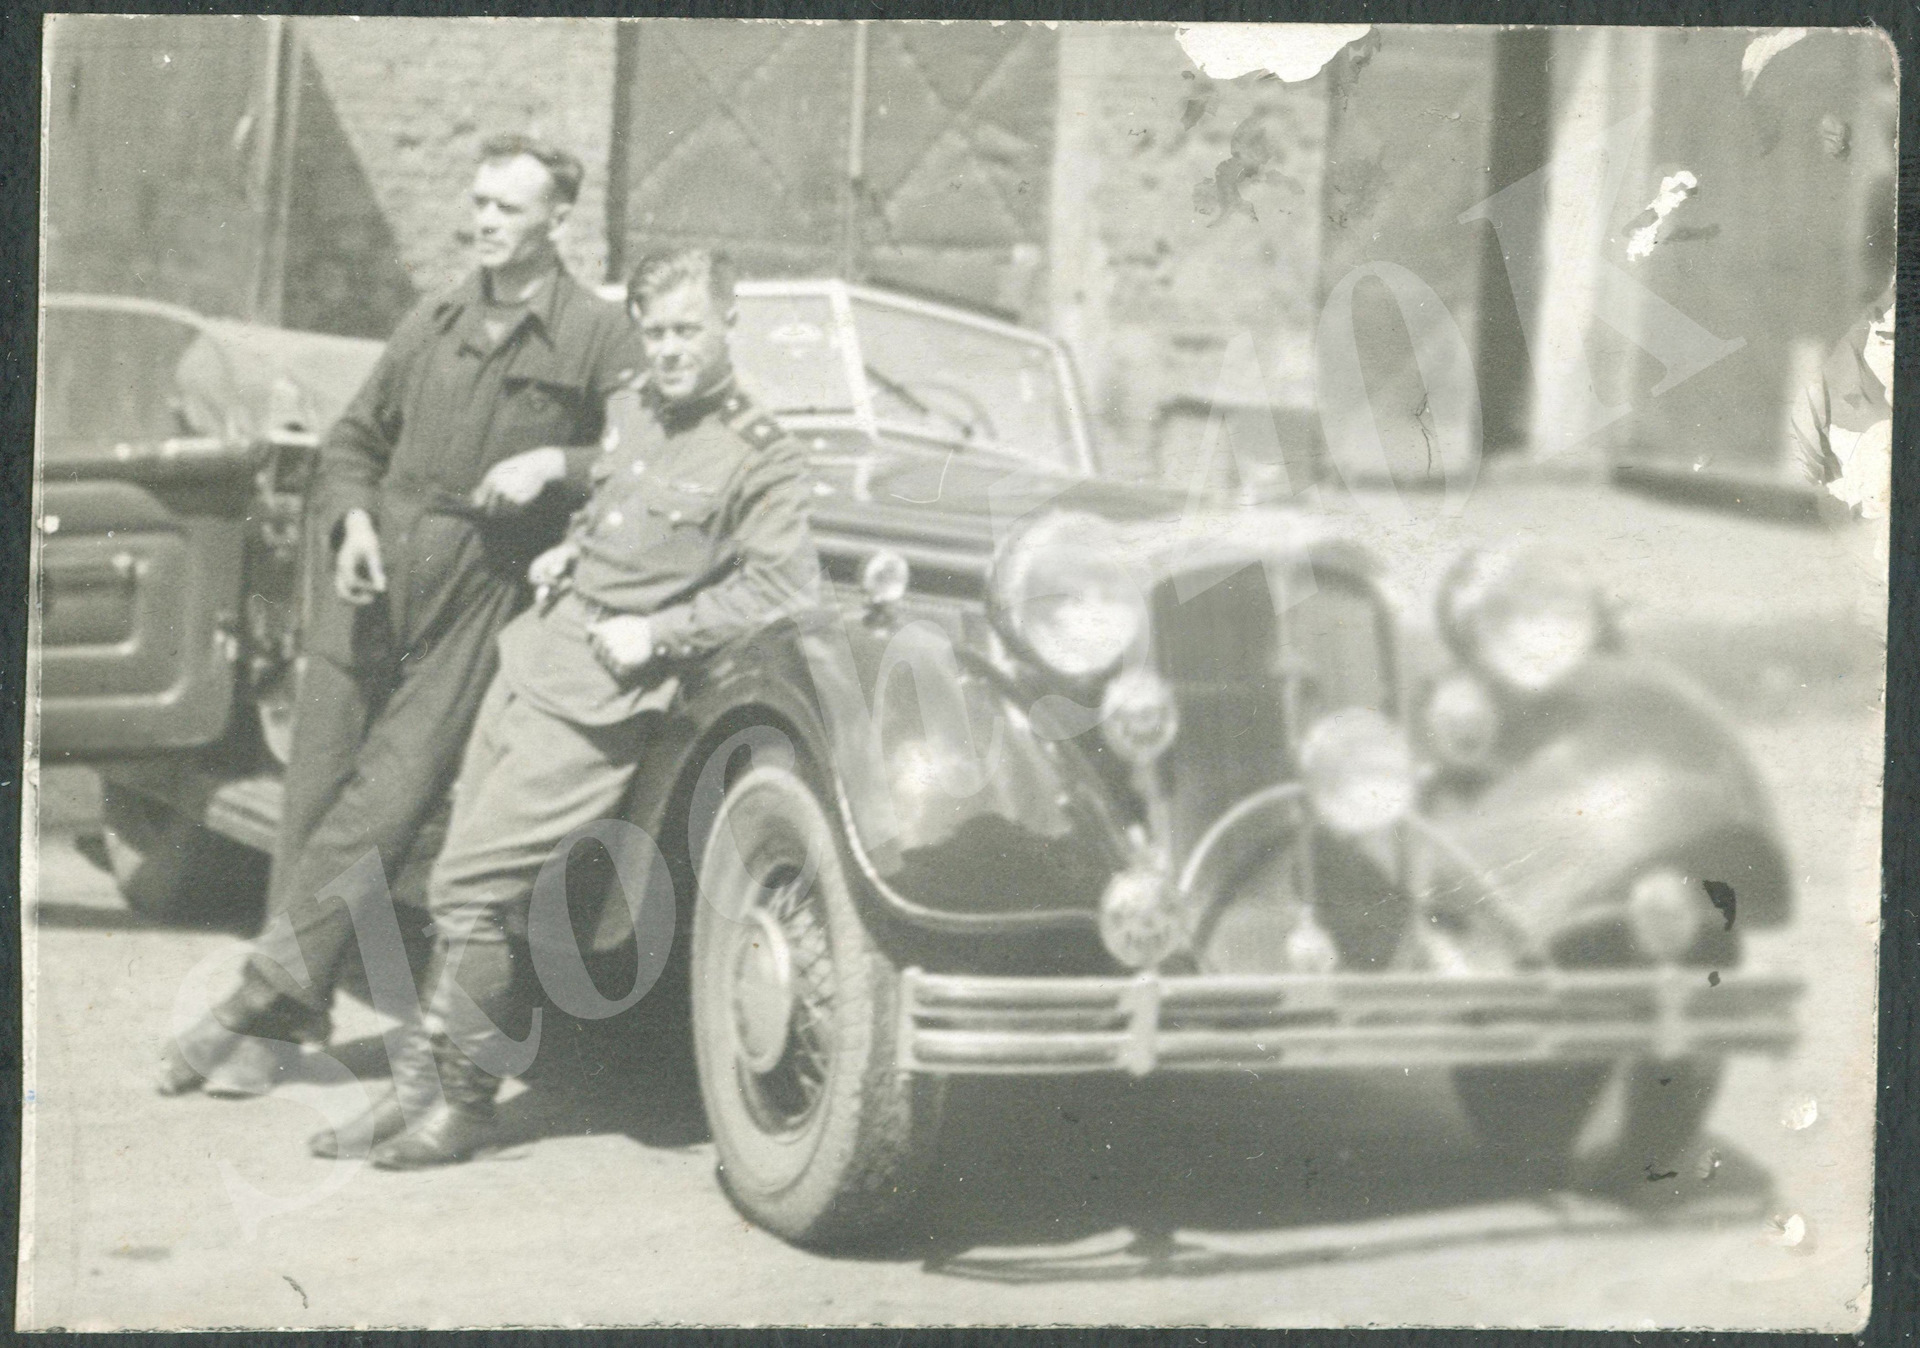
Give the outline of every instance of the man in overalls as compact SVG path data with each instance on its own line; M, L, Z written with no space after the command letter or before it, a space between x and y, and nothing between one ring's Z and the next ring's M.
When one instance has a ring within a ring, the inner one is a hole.
M628 383L641 363L636 337L622 309L589 293L564 270L555 244L579 190L583 168L573 155L518 136L486 144L472 186L474 273L450 290L426 299L403 319L371 376L325 440L310 518L310 547L332 549L310 603L298 712L270 894L268 931L249 954L239 986L194 1027L170 1043L159 1089L250 1096L270 1088L279 1058L273 1042L326 1042L334 987L359 954L369 982L404 983L407 996L375 997L390 1012L412 998L412 971L425 961L424 913L394 922L388 898L423 907L426 875L446 830L447 788L497 662L495 638L528 598L527 563L561 536L570 510L584 497L609 394Z

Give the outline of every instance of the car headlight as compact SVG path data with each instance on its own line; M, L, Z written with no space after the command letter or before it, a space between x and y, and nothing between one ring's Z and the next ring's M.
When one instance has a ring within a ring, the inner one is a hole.
M1439 628L1460 657L1511 692L1528 695L1546 692L1562 681L1602 644L1605 619L1597 590L1574 562L1538 545L1470 551L1450 570L1439 595Z
M1444 762L1459 769L1483 768L1490 760L1499 738L1501 722L1498 706L1479 678L1457 670L1438 683L1427 700L1423 720L1427 739L1434 753Z
M1400 729L1378 711L1353 706L1334 712L1313 724L1302 741L1300 754L1303 785L1319 819L1338 833L1356 835L1377 831L1403 818L1417 802L1418 786L1412 751Z
M1151 763L1169 748L1178 732L1178 712L1171 687L1158 675L1147 669L1123 671L1108 682L1101 703L1101 725L1108 744L1127 762L1137 764Z
M1113 526L1093 515L1061 513L1045 517L1013 536L994 565L989 597L996 621L1012 645L1056 674L1081 682L1110 673L1143 636L1146 626L1145 601L1125 559L1124 543Z
M1679 961L1692 946L1704 924L1704 904L1695 883L1676 869L1664 866L1638 877L1629 888L1627 910L1631 931L1643 951L1662 963Z
M1098 916L1099 937L1107 950L1120 963L1131 968L1147 968L1160 963L1185 943L1186 933L1165 874L1153 865L1137 865L1114 874L1103 895Z

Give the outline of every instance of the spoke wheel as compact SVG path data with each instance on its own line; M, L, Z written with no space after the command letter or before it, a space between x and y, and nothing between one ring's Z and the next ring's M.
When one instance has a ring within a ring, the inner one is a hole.
M726 793L702 850L693 949L693 1020L702 1094L717 1148L723 1184L743 1213L791 1241L814 1246L853 1246L884 1230L906 1212L932 1155L942 1094L940 1081L897 1070L898 972L864 927L833 823L811 786L795 770L763 765L748 770Z

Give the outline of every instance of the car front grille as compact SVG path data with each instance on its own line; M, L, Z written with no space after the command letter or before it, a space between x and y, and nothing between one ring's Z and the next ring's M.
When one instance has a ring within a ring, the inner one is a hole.
M1180 720L1179 736L1160 764L1162 783L1171 807L1172 843L1177 863L1215 818L1244 795L1290 776L1288 743L1277 662L1279 626L1265 568L1253 564L1223 577L1197 576L1183 598L1178 581L1168 579L1155 590L1153 606L1154 640L1159 670L1173 687Z
M1250 564L1229 573L1217 572L1163 581L1152 600L1157 667L1173 687L1180 717L1180 734L1160 764L1177 867L1204 831L1225 811L1253 792L1293 778L1296 739L1320 717L1343 707L1366 706L1391 714L1394 701L1390 657L1378 601L1367 586L1347 575ZM1287 586L1276 606L1274 582Z

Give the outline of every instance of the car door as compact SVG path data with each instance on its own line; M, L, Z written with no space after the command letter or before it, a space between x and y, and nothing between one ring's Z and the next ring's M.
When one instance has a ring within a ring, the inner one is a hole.
M39 412L42 485L37 559L42 752L97 757L204 745L222 736L233 705L244 543L259 446L238 403L230 361L203 324L187 311L141 301L49 296L44 312Z

